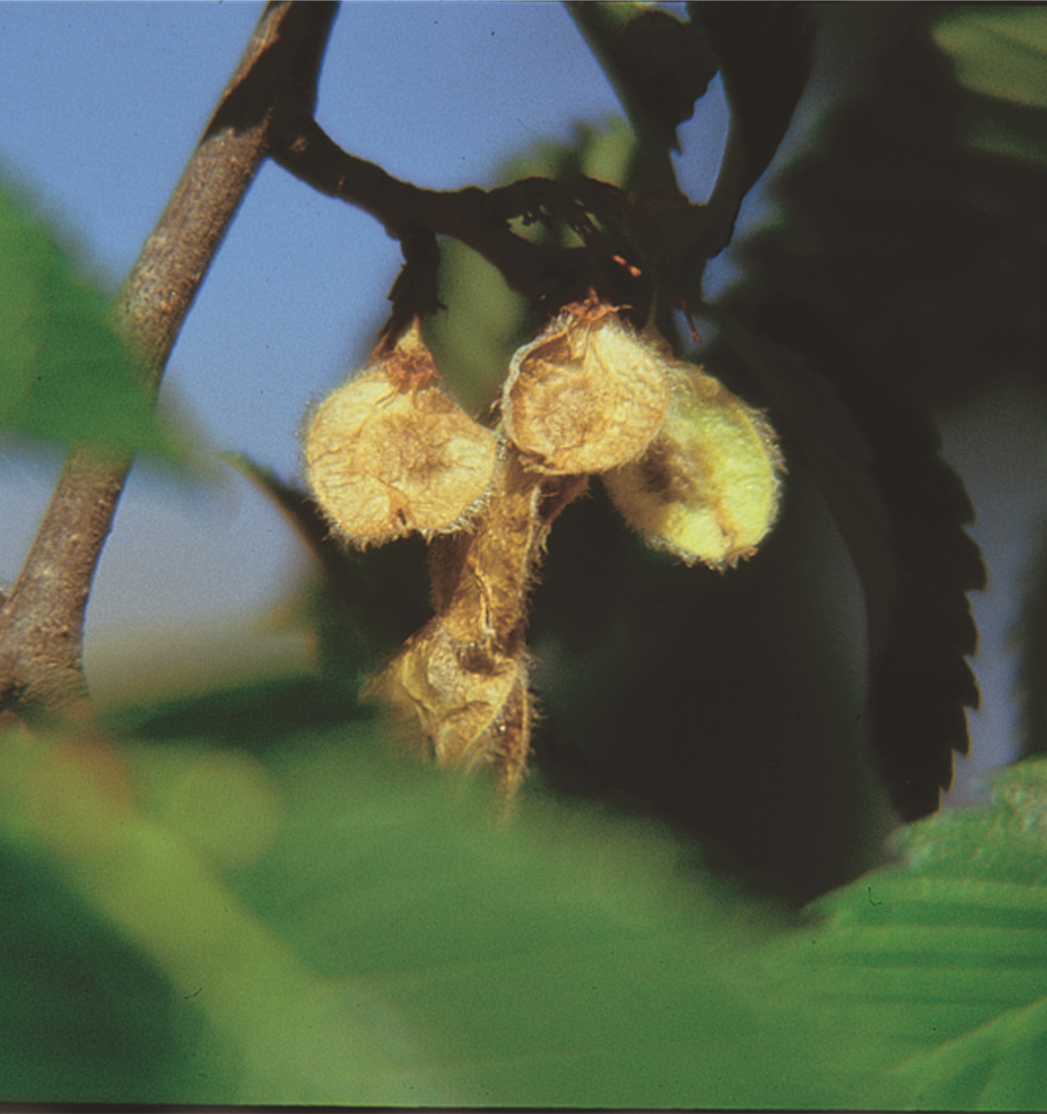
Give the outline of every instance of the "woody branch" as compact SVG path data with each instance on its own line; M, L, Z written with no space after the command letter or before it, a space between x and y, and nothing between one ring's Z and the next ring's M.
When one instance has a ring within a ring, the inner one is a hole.
M311 115L321 59L336 5L293 0L268 5L225 92L170 201L114 302L114 323L140 355L147 385L155 392L182 323L222 238L268 149L272 122L278 111ZM24 712L41 707L75 712L85 706L86 692L82 664L83 620L90 587L132 461L124 457L105 457L74 445L16 583L0 607L0 707Z

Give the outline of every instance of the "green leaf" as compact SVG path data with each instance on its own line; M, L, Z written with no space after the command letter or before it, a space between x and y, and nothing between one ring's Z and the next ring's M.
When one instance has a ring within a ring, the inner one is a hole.
M810 1104L819 1091L801 1062L790 1060L793 1044L754 1007L744 971L748 951L785 918L695 866L691 853L657 827L581 806L560 806L531 789L508 825L495 823L489 788L389 758L380 735L358 726L333 737L314 736L272 755L267 764L287 807L287 821L271 854L239 877L238 890L308 965L351 999L366 992L398 1057L415 1072L415 1102L628 1107ZM329 1101L360 1102L351 1089L334 1093ZM297 1033L285 1031L285 1046L300 1056Z
M76 277L59 247L39 225L27 218L10 194L0 192L0 334L5 339L0 355L0 425L31 437L58 442L89 444L104 450L127 452L147 451L171 456L172 445L154 417L152 397L142 384L135 360L108 321L105 299L92 285Z
M968 10L955 11L936 25L933 31L935 43L954 60L957 79L967 88L995 97L1035 107L1047 108L1047 14L1042 7L994 5L990 8L978 6Z
M65 881L61 900L27 912L22 935L45 934L49 950L97 973L128 943L152 967L152 988L139 1002L155 1026L135 1043L133 1002L105 1002L103 980L52 986L49 1007L69 1021L64 1035L74 1049L89 1045L101 1010L119 1048L168 1041L161 1076L131 1069L105 1093L127 1101L649 1107L833 1105L834 1095L800 1052L809 1026L795 1006L788 1026L766 1005L752 975L757 950L791 923L787 915L702 868L693 849L650 822L554 800L532 784L511 821L499 823L489 785L463 780L394 753L389 734L362 720L330 724L331 703L313 680L279 684L269 700L260 689L123 713L123 727L135 734L117 747L93 735L22 742L9 737L0 751L0 825L29 863ZM48 1080L34 1097L66 1102L94 1097L76 1065L38 1039L19 1043L23 1071ZM74 900L110 931L78 938L78 922L63 910ZM10 950L3 955L0 983L15 982L24 960ZM32 1014L32 999L14 1009L13 1023ZM275 734L269 725L277 703L283 725Z
M555 799L532 781L509 822L498 820L490 789L396 754L389 734L372 721L336 718L343 692L301 679L121 712L122 745L93 733L24 742L8 735L0 752L0 812L10 893L0 983L7 990L9 1055L0 1055L4 1093L50 1099L172 1102L848 1109L1043 1108L1047 1014L1047 762L1028 762L998 779L992 806L956 812L911 827L899 839L901 860L817 901L801 920L703 866L694 848L647 820ZM39 1003L63 1022L61 1050L50 1044ZM99 1040L109 1052L105 1065L89 1060ZM123 974L99 977L114 962Z
M0 929L0 947L5 958L0 976L0 1092L6 1102L26 1103L75 1092L98 1103L116 1103L137 1095L163 1094L185 1065L178 1063L178 1036L172 1026L168 981L90 909L88 904L41 863L6 846L0 852L0 869L3 879L4 915Z
M942 814L906 829L897 841L904 860L819 900L809 912L823 921L780 946L773 969L804 986L809 1014L857 1050L860 1035L866 1061L879 1064L893 1100L922 1109L1041 1109L1047 1096L1043 1057L1047 1043L1047 762L1028 760L997 778L991 806ZM859 1070L861 1057L855 1055L850 1069Z
M966 130L967 141L976 148L1035 163L1047 164L1047 69L1047 12L1040 6L1016 7L1002 5L958 11L937 23L932 32L937 46L952 60L958 82L978 95Z
M483 422L487 422L494 401L498 396L513 352L537 327L524 299L509 289L499 271L472 249L457 241L444 239L440 245L439 298L445 308L426 322L425 333L444 379L465 410Z

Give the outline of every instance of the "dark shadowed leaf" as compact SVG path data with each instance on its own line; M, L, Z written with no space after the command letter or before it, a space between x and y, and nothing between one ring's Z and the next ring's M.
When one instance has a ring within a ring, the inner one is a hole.
M984 395L1012 377L1024 377L1043 385L1047 319L1042 310L1047 293L1047 233L1043 220L1047 168L970 149L962 140L972 97L957 86L948 60L934 47L928 27L938 10L928 5L863 5L855 8L819 8L826 43L840 52L870 43L869 71L852 87L840 79L810 149L776 175L768 191L781 216L774 223L731 248L756 301L761 290L806 301L838 323L863 359L858 369L840 366L838 380L867 375L926 404L952 407Z
M953 752L967 753L968 737L964 707L978 707L978 690L966 658L976 650L977 635L965 593L984 586L985 574L977 548L961 528L972 519L972 508L959 479L938 455L940 441L932 423L905 399L876 384L871 374L860 386L852 379L836 389L829 386L844 366L853 377L861 360L829 322L804 304L785 298L764 300L750 340L729 329L723 343L748 355L770 394L774 413L813 469L863 582L869 643L867 735L894 805L906 820L933 812L953 776ZM788 346L765 345L758 337L774 337Z
M1042 308L1047 290L1044 268L1043 199L1047 182L1047 11L1041 6L992 6L956 10L933 26L934 41L953 64L958 82L972 92L966 103L964 136L971 148L1005 157L991 162L1009 169L1013 180L1027 180L1038 193L1028 193L1025 206L1016 206L1013 191L996 195L1000 213L1010 216L1009 256L1018 264L1020 257L1015 249L1019 240L1029 256L1027 267L1019 267L1002 293L1014 304L1010 320L999 320L996 331L1006 358L1000 371L1014 371L1014 349L1028 335L1023 349L1039 341L1039 359L1020 353L1019 370L1029 369L1043 386L1043 332L1034 338L1030 326L1035 319L1042 326ZM1047 744L1047 554L1043 548L1029 575L1027 596L1017 628L1022 652L1021 678L1024 700L1024 745L1029 752L1044 752ZM1026 321L1014 320L1023 307Z
M1028 573L1025 600L1015 633L1021 648L1020 670L1019 677L1023 700L1024 748L1029 753L1047 753L1047 531L1041 525L1039 553Z
M984 585L984 573L977 550L962 529L973 513L961 483L938 456L939 438L923 408L929 400L984 384L1008 363L1003 352L974 370L971 351L957 353L958 337L982 352L996 337L1011 359L1043 331L1042 313L1034 314L1020 283L1029 254L1020 223L993 204L983 189L999 168L961 148L955 127L957 100L951 77L929 40L927 13L905 12L867 13L884 58L864 87L841 99L811 151L781 173L772 186L782 216L735 249L745 269L745 282L725 297L722 308L744 335L773 339L799 358L802 374L831 383L861 449L842 472L818 447L835 436L825 428L840 421L819 404L817 386L806 403L772 410L777 423L809 459L864 582L870 643L867 733L896 808L909 820L933 810L952 775L952 752L968 749L965 707L977 706L978 692L966 659L977 643L965 593ZM987 265L1004 273L1012 262L1018 272L1003 279L1016 298L1001 297L985 273ZM829 14L828 31L844 37L858 28ZM792 373L772 360L762 371L786 380ZM1023 317L1029 324L1004 341L1007 323Z
M666 12L613 3L568 3L568 7L604 67L641 139L665 150L678 148L675 128L693 115L695 101L704 95L718 66L697 24L681 21Z
M702 27L717 60L731 112L728 146L708 209L716 212L720 241L706 246L706 254L711 257L728 243L742 199L768 167L788 128L810 73L814 23L804 5L769 2L743 4L690 3L692 19Z

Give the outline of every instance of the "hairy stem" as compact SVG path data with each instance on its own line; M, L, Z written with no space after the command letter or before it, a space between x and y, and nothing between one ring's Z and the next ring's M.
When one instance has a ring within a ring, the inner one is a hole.
M272 121L280 115L312 115L319 66L336 5L295 0L268 5L208 126L166 208L113 303L114 324L141 355L148 385L156 390L180 328L228 226L268 149ZM85 706L86 690L82 666L83 618L92 581L131 462L129 458L103 457L74 446L17 581L0 608L0 707L75 709Z
M491 767L506 798L511 798L526 771L533 711L528 684L529 657L525 640L528 596L552 521L566 505L586 490L586 476L545 477L525 470L515 450L510 448L490 500L469 529L434 538L431 548L431 575L436 616L411 638L368 687L368 694L386 702L409 722L415 721L440 766Z

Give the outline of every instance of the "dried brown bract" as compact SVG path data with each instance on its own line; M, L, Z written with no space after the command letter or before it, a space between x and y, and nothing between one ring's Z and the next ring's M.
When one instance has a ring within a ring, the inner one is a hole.
M527 683L529 660L525 639L527 593L552 520L563 506L585 489L584 477L545 481L524 469L512 455L502 464L490 499L468 530L432 540L432 577L436 616L414 636L368 686L368 693L385 701L419 728L440 765L493 769L504 792L511 796L525 772L534 707Z

